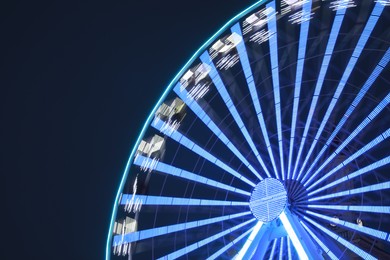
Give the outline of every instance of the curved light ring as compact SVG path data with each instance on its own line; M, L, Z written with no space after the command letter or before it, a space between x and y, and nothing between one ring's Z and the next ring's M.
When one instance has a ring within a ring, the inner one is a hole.
M179 71L174 78L173 78L152 110L147 119L141 130L139 135L131 152L125 168L124 173L119 186L115 199L112 213L110 222L109 231L107 236L106 249L106 260L110 259L111 237L113 230L114 222L116 217L117 209L117 204L119 200L121 192L122 191L129 172L129 168L132 162L135 153L140 142L152 120L154 115L158 108L171 90L174 84L189 66L193 63L200 53L204 51L210 44L230 26L252 10L259 6L268 0L260 0L247 8L232 18L201 46L187 62Z

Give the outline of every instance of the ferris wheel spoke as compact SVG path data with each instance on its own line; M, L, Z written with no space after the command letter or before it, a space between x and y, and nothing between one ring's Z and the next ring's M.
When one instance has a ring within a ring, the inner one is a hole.
M269 260L272 260L275 253L275 252L277 241L279 239L275 238L272 244L271 252L270 253Z
M314 187L323 182L335 173L354 160L371 149L378 145L385 140L390 137L390 128L375 138L370 142L360 149L337 166L332 169L331 171L324 175L310 186L306 189L309 191Z
M287 236L287 246L288 260L292 260L292 256L291 245L291 238L290 240L289 236Z
M358 247L349 242L340 236L332 232L308 217L304 216L304 219L309 222L339 243L346 247L356 254L364 259L371 259L369 260L377 259L371 255Z
M356 46L348 63L341 79L337 87L333 97L323 119L322 120L320 126L308 152L304 161L300 169L297 179L299 179L318 141L319 140L323 130L329 119L337 102L338 101L343 90L365 46L381 14L384 7L381 4L377 3L369 18Z
M325 78L326 73L328 69L330 61L339 33L344 17L346 9L338 9L336 14L328 41L326 49L317 81L309 111L306 121L303 133L295 163L293 174L293 179L296 179L296 173L299 163L300 159L309 129L312 119L319 97Z
M133 201L139 201L142 206L148 205L171 206L183 205L188 206L248 206L250 202L234 201L211 200L203 199L173 197L157 196L145 195L123 194L121 199L120 204L125 206Z
M310 211L306 211L306 213L318 217L335 224L340 225L346 228L354 230L359 232L364 233L377 238L384 240L386 240L388 236L388 233L382 231L367 227L358 225L359 224L350 223L350 222L338 219L321 214Z
M240 224L216 234L185 247L160 258L159 259L159 260L168 259L175 259L186 254L195 250L228 234L229 234L251 223L257 219L253 218Z
M281 237L280 243L279 254L279 260L282 260L283 258L283 253L284 253L283 251L284 247L283 249L284 245L284 237Z
M295 133L297 121L298 110L302 80L306 49L310 22L310 20L308 19L301 23L299 43L298 53L296 74L295 81L294 96L292 113L292 117L290 139L289 155L288 162L287 179L291 179L291 169L293 150L294 145ZM310 0L304 3L302 9L303 13L303 17L310 15L311 11L312 1Z
M387 94L387 95L375 108L356 128L348 137L347 139L343 141L341 145L339 145L335 152L332 153L328 158L307 181L303 184L305 187L313 180L315 176L317 176L319 172L321 172L323 168L331 162L349 143L366 127L369 123L373 121L378 114L390 103L390 93Z
M390 164L390 156L388 156L369 165L364 167L337 180L319 188L309 193L308 196L311 196L321 191L329 188L334 186L362 175L369 172L376 170L378 168L382 167L382 166Z
M348 190L325 195L317 197L311 198L308 200L309 202L314 201L322 200L326 199L333 198L348 196L356 194L360 194L368 192L379 191L383 190L390 189L390 181L388 182L380 183L366 186L359 188L352 189Z
M318 237L314 234L312 230L305 225L301 220L300 222L304 228L305 228L308 233L317 243L322 249L329 257L329 258L333 260L337 260L339 259Z
M273 1L267 5L267 13L268 29L270 33L269 43L271 63L271 67L273 84L273 89L275 105L276 120L278 140L281 171L282 178L284 181L284 166L283 143L282 133L281 112L280 87L279 84L279 71L278 56L277 35L276 14L275 1ZM278 179L279 177L277 174L276 176Z
M251 213L250 211L229 215L200 220L189 222L182 223L155 228L138 231L130 233L123 235L118 235L114 236L114 240L113 241L115 246L118 246L122 244L134 242L151 238L164 235L189 229L196 228L228 220L233 219L247 215Z
M200 57L201 61L205 64L209 65L211 70L210 71L210 76L214 84L226 105L245 138L263 169L267 176L271 178L271 176L253 141L240 116L223 82L219 75L217 70L214 65L212 60L207 51L205 51ZM256 176L261 180L263 179L257 172Z
M302 181L304 181L309 175L313 168L316 164L325 151L330 145L335 137L342 128L350 116L377 78L389 62L390 58L390 48L388 48L386 52L365 83L355 98L330 136L323 147L314 160L309 168L303 176Z
M248 87L253 103L258 119L261 130L270 158L275 175L278 176L278 172L274 158L270 142L266 125L261 107L258 96L255 84L247 53L245 45L242 41L237 44L236 48L240 58L241 63ZM232 33L237 33L242 38L242 33L238 23L231 28Z
M193 181L199 183L211 186L215 188L222 189L241 194L248 196L252 193L230 186L213 180L202 176L198 174L187 171L158 161L153 167L153 170L174 176ZM149 165L153 163L153 159L140 155L139 155L134 159L134 164L138 166Z
M153 127L160 131L161 131L172 139L191 150L192 151L210 162L224 170L253 187L256 185L251 181L245 177L234 170L229 166L211 154L205 150L188 138L183 135L177 130L173 131L164 131L164 125L162 121L156 118L152 124Z
M202 122L222 141L243 163L248 169L258 177L262 179L254 168L236 147L221 130L212 120L209 116L194 99L190 97L188 93L185 89L181 88L181 84L179 81L175 86L174 90L176 93L187 105Z
M236 244L245 237L249 235L253 231L256 226L251 228L242 234L226 245L220 249L212 255L206 259L208 260L212 260L216 259L225 252L229 249Z
M364 206L344 205L324 205L326 204L317 205L311 204L311 205L306 206L310 208L325 209L335 210L344 211L349 211L366 212L373 213L386 214L390 214L390 206Z

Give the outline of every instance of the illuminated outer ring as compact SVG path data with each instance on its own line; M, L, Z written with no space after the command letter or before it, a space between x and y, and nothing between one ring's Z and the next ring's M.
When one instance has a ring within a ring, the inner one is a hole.
M215 259L223 256L248 258L252 253L263 251L264 257L295 258L309 252L321 252L325 258L348 258L358 256L368 259L390 255L390 250L381 252L380 248L390 248L390 178L387 173L390 168L390 122L387 114L390 110L390 100L388 64L390 57L390 29L385 25L390 15L387 1L366 2L356 7L353 0L331 0L279 1L261 0L233 18L205 43L191 58L170 83L148 117L131 152L115 199L106 247L106 259L123 250L141 258L208 258ZM179 101L184 114L174 114L179 121L176 128L169 127L170 121L156 113L163 104L167 108L172 100ZM152 136L164 143L158 155L143 151ZM204 85L207 95L195 96ZM362 238L367 242L365 247L354 242ZM261 241L265 247L255 247L254 241ZM277 192L268 193L273 187Z
M135 153L148 127L152 121L154 115L158 108L162 103L168 94L174 86L174 84L183 74L196 59L202 51L203 51L219 36L231 25L247 14L252 10L256 8L267 0L260 0L255 3L234 17L223 26L210 38L201 46L181 69L171 81L157 102L155 106L152 110L144 124L139 135L131 152L128 160L116 195L110 222L108 235L106 245L106 254L105 258L108 260L110 257L112 242L112 235L114 224L115 219L117 214L117 207L124 185L129 173L129 168L134 158Z

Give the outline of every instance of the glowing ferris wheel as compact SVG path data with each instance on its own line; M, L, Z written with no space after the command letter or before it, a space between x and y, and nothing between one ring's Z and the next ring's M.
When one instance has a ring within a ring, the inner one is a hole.
M177 258L196 259L261 259L265 258L294 259L351 259L355 258L384 259L390 257L390 74L388 65L390 58L390 1L336 0L282 0L278 1L260 1L236 16L201 47L173 80L148 118L129 159L116 199L106 249L106 259L173 259Z

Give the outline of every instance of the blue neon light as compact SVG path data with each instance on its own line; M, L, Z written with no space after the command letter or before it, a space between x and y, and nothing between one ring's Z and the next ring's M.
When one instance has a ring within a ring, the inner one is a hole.
M358 105L364 96L370 88L380 74L384 68L389 63L390 57L390 48L388 48L385 54L382 58L369 77L359 92L334 130L331 135L326 142L326 143L316 157L304 176L302 181L304 181L316 164L327 148L331 143L335 137L342 128L347 120Z
M305 57L309 25L310 23L308 19L301 23L298 53L297 66L295 81L294 97L292 115L290 142L288 164L287 179L291 179L291 169L293 149L297 119L298 110L300 94ZM302 16L304 17L310 14L311 12L312 1L310 0L305 2L302 8L303 13Z
M284 165L283 144L282 135L281 112L281 102L280 98L279 77L278 55L277 38L277 33L275 5L275 1L271 1L266 7L273 10L272 12L267 12L268 28L270 35L269 41L271 64L273 84L273 89L275 104L276 119L278 139L281 170L282 179L284 179ZM277 179L280 176L276 175Z
M157 171L165 173L174 176L190 180L207 185L218 188L241 194L248 196L252 195L249 192L218 182L191 172L175 167L161 162L157 162L154 168ZM139 155L134 159L134 164L140 166L145 163L151 163L153 159L140 155Z
M311 219L305 216L304 215L305 220L306 220L318 228L338 242L346 247L364 259L375 260L373 259L377 259L363 250L356 246L339 236L325 228Z
M379 213L390 214L390 206L357 206L339 205L308 205L309 208L313 208L328 209L332 210L349 211L368 212L375 213Z
M194 99L191 99L186 89L181 89L181 84L179 81L175 86L174 90L177 94L197 116L229 149L242 161L244 165L248 167L258 178L263 179L257 172L254 168L235 146L218 127L212 120L208 115L199 105Z
M251 223L257 219L254 218L250 220L249 220L238 225L216 234L183 248L169 254L163 257L158 259L158 260L167 259L175 259L186 254L195 250L209 243L214 241L219 238L224 236Z
M276 245L276 243L278 239L276 239L278 238L274 239L272 246L272 248L270 254L269 260L272 260L275 253Z
M296 172L306 139L312 119L321 90L330 61L335 45L344 17L345 9L339 9L336 14L332 27L330 35L324 56L320 71L319 73L317 82L310 107L302 138L298 152L294 168L293 175L292 175L294 180L296 176Z
M364 193L368 192L377 191L381 190L390 189L390 181L388 182L380 183L363 187L335 193L317 197L311 198L307 201L314 201L326 199L330 198L334 198L338 197L351 195Z
M375 138L370 142L356 152L330 171L315 182L309 187L308 186L307 190L311 190L312 188L325 180L351 162L374 147L379 144L383 141L390 136L390 127L389 129Z
M367 227L363 226L359 226L359 225L342 220L327 216L317 213L310 211L306 211L306 213L313 215L336 224L341 225L347 228L363 233L373 236L380 239L385 240L388 235L388 233L382 231Z
M281 237L279 252L279 260L282 260L283 258L283 253L284 241L284 237Z
M315 235L301 220L300 222L302 225L306 230L309 234L317 243L330 258L330 259L334 260L338 260L340 258L337 258L333 252Z
M171 233L199 227L231 219L251 214L250 210L249 212L245 212L241 213L224 216L207 219L177 224L166 226L155 228L144 230L134 232L123 235L118 235L114 236L114 240L113 241L115 246L117 246L125 243L129 243L154 237L164 235Z
M292 256L291 245L291 241L289 237L287 235L287 244L288 256L288 260L292 260Z
M333 182L321 187L316 190L313 191L308 194L310 196L323 190L329 188L346 181L372 171L378 168L388 164L390 163L390 156L388 156L371 164L341 178Z
M250 93L253 103L258 119L260 126L266 145L271 161L275 175L278 176L278 170L277 170L270 142L266 125L262 111L257 92L252 72L247 54L245 45L243 41L240 41L236 48L238 52L240 59L241 64L246 78L246 80ZM232 33L236 33L243 38L239 23L236 23L231 29Z
M132 201L131 200L134 195L134 200L138 200L142 201L142 205L164 205L171 206L175 205L198 206L245 206L249 205L249 202L231 201L212 200L202 199L185 198L171 197L163 197L159 196L143 195L123 194L122 198L120 202L121 205L125 205L128 201Z
M311 146L302 166L298 175L298 179L299 179L307 162L315 147L329 118L330 117L337 102L356 64L358 59L370 36L380 16L376 16L377 14L382 12L383 8L384 7L377 3L362 33L349 61L342 77L339 83L329 106L327 110Z
M325 166L329 164L330 161L334 159L351 141L382 111L390 102L390 92L365 119L360 123L357 127L347 138L341 145L339 145L335 152L328 157L328 158L318 169L303 185L306 186L312 181Z
M210 66L211 70L209 74L214 84L230 112L241 131L252 150L268 177L271 177L269 172L265 165L263 160L260 155L256 147L239 114L229 94L212 61L207 51L205 51L200 57L201 61L206 64ZM260 178L258 179L263 180L258 174L255 175Z
M255 186L255 184L240 174L211 154L205 150L188 138L180 133L179 131L165 131L164 133L172 139L186 147L191 150L195 153L202 157L236 177L245 182L253 187ZM153 122L152 126L158 130L162 130L163 125L163 121L157 118Z

